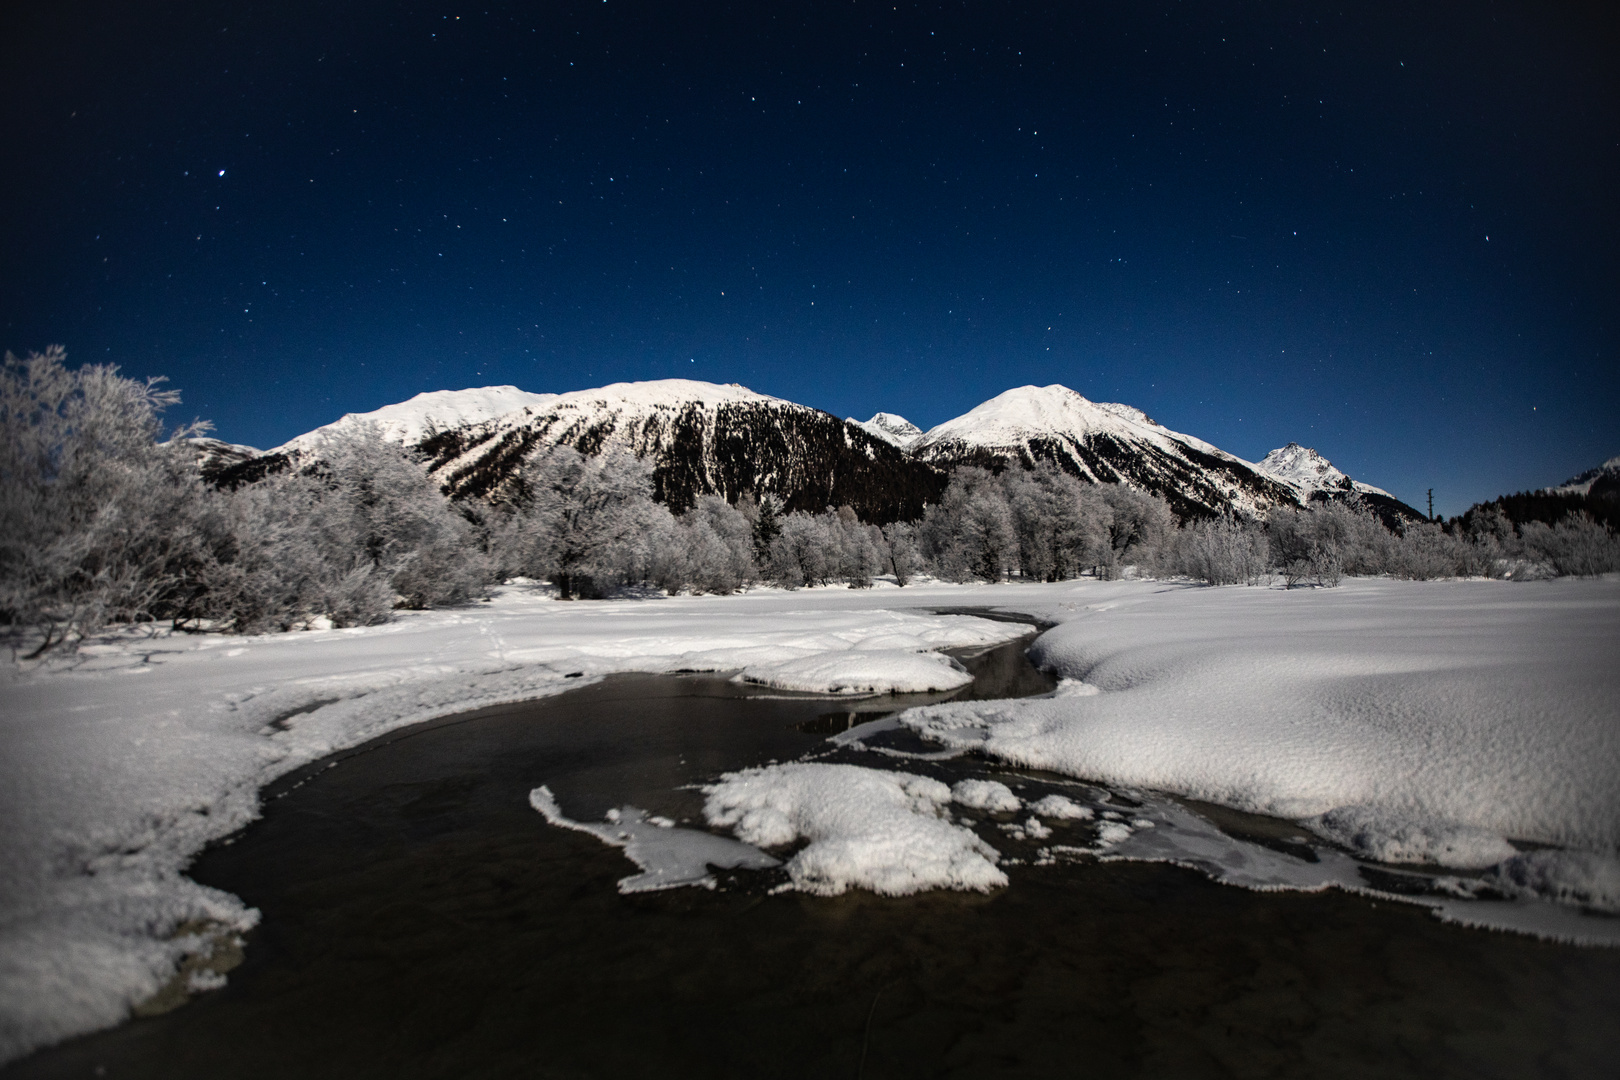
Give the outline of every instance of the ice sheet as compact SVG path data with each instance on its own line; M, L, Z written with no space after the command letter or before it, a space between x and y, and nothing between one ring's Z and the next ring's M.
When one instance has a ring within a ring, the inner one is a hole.
M620 893L646 892L695 885L713 886L713 879L708 867L766 869L781 865L780 861L751 845L698 830L678 828L671 822L649 818L645 811L629 805L609 812L605 824L582 823L569 818L562 812L549 788L543 785L530 791L530 804L553 825L587 833L619 849L643 871L618 881Z

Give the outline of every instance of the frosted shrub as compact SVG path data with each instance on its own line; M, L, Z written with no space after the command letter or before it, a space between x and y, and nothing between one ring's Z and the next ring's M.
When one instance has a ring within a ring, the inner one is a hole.
M1257 585L1269 578L1269 547L1264 531L1257 525L1228 518L1194 521L1178 533L1170 561L1178 572L1211 585L1243 584Z
M1447 534L1437 522L1409 522L1394 545L1385 569L1391 574L1413 580L1427 580L1466 574L1471 561L1467 556L1467 541Z
M836 542L835 567L832 575L846 581L851 588L871 588L875 578L885 567L882 532L876 527L862 523L852 508L846 505L825 516L828 536Z
M1558 575L1592 576L1620 569L1620 537L1588 517L1571 513L1565 516L1554 528L1539 522L1526 523L1521 530L1523 547L1527 556L1550 565Z
M327 546L326 558L340 567L359 551L358 564L384 579L401 606L417 609L465 601L481 591L489 579L489 562L477 545L471 523L456 511L419 466L373 428L363 428L331 440L322 447L322 463L314 472L325 483L312 524ZM360 587L345 587L346 594Z

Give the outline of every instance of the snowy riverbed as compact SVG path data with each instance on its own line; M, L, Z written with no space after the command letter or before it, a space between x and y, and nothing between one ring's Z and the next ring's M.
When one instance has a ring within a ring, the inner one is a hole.
M1612 658L1620 633L1620 581L1531 583L1350 581L1340 590L1211 589L1147 582L758 591L743 596L565 604L516 588L471 609L407 615L386 627L267 636L132 638L86 649L75 660L9 676L0 724L6 877L0 888L0 1058L119 1020L164 983L184 954L206 948L206 928L245 930L257 916L236 898L189 882L183 870L197 851L255 818L260 787L280 774L398 727L478 707L546 696L614 671L740 670L761 685L841 692L940 688L958 674L931 650L1011 640L1025 627L925 612L930 607L997 605L1062 624L1039 640L1034 657L1067 680L1054 698L933 706L904 715L904 724L936 745L1113 784L1176 793L1303 821L1327 839L1369 857L1476 868L1497 862L1502 891L1612 910L1620 814L1620 673ZM712 793L713 823L765 847L797 836L810 841L795 878L807 889L1001 886L994 853L946 821L946 792L911 780L782 770L722 777ZM1155 803L1158 827L1119 825L1102 855L1195 862L1198 855L1164 848L1175 829L1212 850L1222 843ZM905 836L891 850L936 861L940 871L882 863L883 842L857 827L879 805ZM1507 838L1577 849L1519 858ZM652 834L632 820L609 842L644 843ZM1090 816L1087 807L1045 804L1049 819ZM999 792L957 791L956 804L974 806ZM1044 829L1032 804L1026 835Z

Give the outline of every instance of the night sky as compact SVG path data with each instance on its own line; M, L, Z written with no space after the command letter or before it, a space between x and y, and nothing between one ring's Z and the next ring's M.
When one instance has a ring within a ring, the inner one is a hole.
M266 447L338 417L431 390L504 383L554 392L667 376L731 382L845 415L895 411L928 428L1016 384L1061 382L1096 400L1120 401L1251 460L1292 439L1316 447L1352 475L1449 514L1494 494L1557 482L1620 451L1620 38L1613 15L1541 4L1162 4L590 3L445 5L279 0L274 3L10 3L0 18L6 165L0 185L0 345L17 352L63 343L75 362L117 362L129 375L165 374L221 438Z

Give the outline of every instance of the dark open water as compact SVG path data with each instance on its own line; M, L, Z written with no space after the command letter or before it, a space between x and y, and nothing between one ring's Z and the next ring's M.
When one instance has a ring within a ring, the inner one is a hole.
M625 802L680 819L699 819L700 793L679 790L735 768L796 757L825 745L815 729L845 726L824 699L756 700L721 678L626 676L530 705L497 709L399 732L272 787L262 821L198 859L192 876L258 905L265 917L227 986L171 1013L70 1042L5 1069L9 1077L110 1077L1131 1076L1620 1076L1620 954L1445 926L1418 908L1340 894L1246 893L1172 866L1099 862L1009 868L1012 886L991 895L934 892L913 897L764 895L772 875L730 875L723 887L620 896L614 883L635 867L593 837L549 826L526 802L530 788L548 783L570 817L588 821ZM976 659L975 697L1039 692L1051 685L1026 665L1020 643ZM921 766L863 755L862 763L934 772L980 765ZM985 833L1002 851L1025 855L1002 834Z

